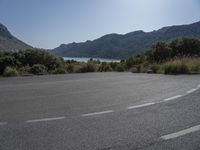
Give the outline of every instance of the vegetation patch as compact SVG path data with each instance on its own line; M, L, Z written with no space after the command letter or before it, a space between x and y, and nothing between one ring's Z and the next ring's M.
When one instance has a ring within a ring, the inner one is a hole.
M3 73L3 76L6 77L11 77L18 76L18 72L15 68L7 67L6 67Z
M151 49L144 54L131 57L127 59L123 62L125 66L133 72L142 73L146 72L149 73L154 73L175 74L194 74L200 73L200 41L199 39L187 38L183 38L181 39L177 39L169 43L163 42L158 42L157 44L153 45Z
M54 74L66 74L67 73L66 69L62 68L58 68L54 70L53 73Z
M32 74L36 75L49 74L56 74L75 73L98 72L109 72L113 71L118 72L122 72L127 71L135 73L151 73L174 74L196 74L200 73L200 40L191 38L184 38L180 39L177 39L169 43L163 42L159 42L152 46L150 50L145 53L141 55L133 56L119 62L109 62L111 63L97 61L90 59L87 63L72 61L65 61L61 58L55 56L51 54L46 51L37 49L33 50L29 50L16 52L0 52L0 75L5 76L27 75Z
M42 75L47 73L46 67L44 65L40 64L35 64L31 67L30 72L36 75Z

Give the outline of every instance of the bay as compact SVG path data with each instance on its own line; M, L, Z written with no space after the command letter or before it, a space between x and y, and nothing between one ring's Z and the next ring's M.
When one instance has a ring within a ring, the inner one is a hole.
M79 62L87 62L91 59L95 60L95 61L99 60L101 62L120 62L120 60L114 59L110 59L100 58L96 58L82 57L63 57L64 60L73 60Z

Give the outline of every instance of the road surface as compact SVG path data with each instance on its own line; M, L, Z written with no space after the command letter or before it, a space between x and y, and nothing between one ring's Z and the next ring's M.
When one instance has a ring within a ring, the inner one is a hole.
M180 150L196 150L200 149L200 75L186 75L174 76L143 74L121 73L88 73L86 74L78 74L39 76L30 77L0 78L0 150L161 150Z

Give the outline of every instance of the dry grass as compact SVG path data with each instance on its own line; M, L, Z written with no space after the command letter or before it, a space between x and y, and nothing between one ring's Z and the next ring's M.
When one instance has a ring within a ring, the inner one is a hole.
M183 58L177 58L169 61L165 63L160 66L161 71L162 71L166 74L195 74L200 73L200 58L192 58L187 57Z

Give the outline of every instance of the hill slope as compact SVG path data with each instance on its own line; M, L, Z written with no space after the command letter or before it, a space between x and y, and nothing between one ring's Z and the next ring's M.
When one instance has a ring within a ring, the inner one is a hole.
M174 39L182 37L191 37L200 38L200 22L197 22L192 24L175 26L165 27L156 31L149 32L137 31L125 34L126 35L114 34L109 34L102 37L93 41L88 41L80 43L62 44L58 47L50 51L52 53L60 56L73 57L88 57L111 58L126 58L132 55L140 54L144 52L149 49L152 45L153 44L161 40L168 42Z
M0 23L0 51L16 51L28 49L32 48L32 47L25 43L19 40L12 35L4 25Z

